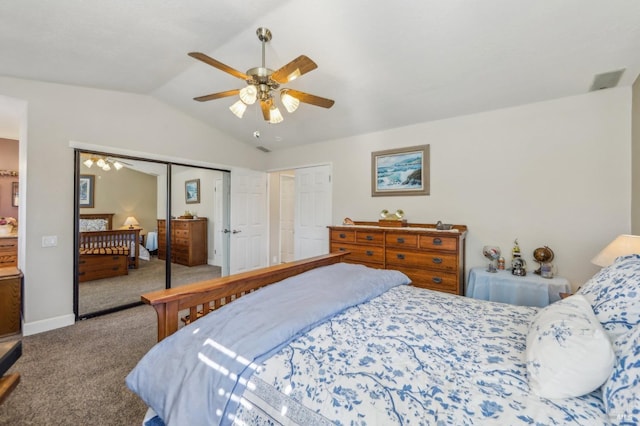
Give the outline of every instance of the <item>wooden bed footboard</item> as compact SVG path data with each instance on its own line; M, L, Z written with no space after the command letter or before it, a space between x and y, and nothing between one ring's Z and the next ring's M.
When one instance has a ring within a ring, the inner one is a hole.
M157 313L158 325L158 342L177 331L180 311L189 309L189 315L191 319L204 315L217 308L257 289L280 281L287 278L315 268L341 262L348 253L334 253L273 266L233 275L186 285L170 289L151 292L141 295L142 301L154 307Z
M134 248L134 252L130 252L129 267L136 269L139 267L139 229L123 229L121 230L111 230L99 231L79 232L79 248L83 248L87 249L92 248L118 247L121 246Z

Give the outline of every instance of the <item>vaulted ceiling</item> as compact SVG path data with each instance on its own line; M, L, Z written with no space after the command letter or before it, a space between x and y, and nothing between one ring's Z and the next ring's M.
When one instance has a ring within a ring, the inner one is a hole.
M618 86L630 86L640 72L640 2L633 0L544 0L534 1L492 0L471 1L459 0L351 1L235 0L108 0L12 0L0 2L0 75L150 95L242 141L274 150L291 146L344 137L450 117L579 94L588 92L596 74L625 69ZM261 45L255 33L258 27L270 28L274 38L266 45L266 67L274 70L304 53L319 66L286 86L336 101L331 110L305 104L292 114L283 111L284 121L278 124L265 123L258 105L250 106L242 120L237 118L228 110L235 96L199 103L193 97L244 87L243 81L186 55L198 50L242 72L261 65ZM252 136L257 129L262 134L259 142Z

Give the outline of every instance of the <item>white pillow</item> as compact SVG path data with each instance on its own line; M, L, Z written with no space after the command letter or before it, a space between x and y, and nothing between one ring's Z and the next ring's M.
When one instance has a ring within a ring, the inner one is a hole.
M555 399L580 396L595 390L606 381L613 369L615 356L609 337L596 317L589 302L584 296L576 294L550 305L538 312L529 327L526 344L526 357L529 385L533 392L541 397Z

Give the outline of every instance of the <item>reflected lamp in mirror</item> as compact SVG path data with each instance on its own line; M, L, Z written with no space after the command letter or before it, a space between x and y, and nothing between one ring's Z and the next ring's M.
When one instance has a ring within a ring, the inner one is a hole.
M640 254L640 236L632 235L620 235L609 244L592 259L591 262L596 265L604 267L611 265L615 260L617 258L621 256L633 254Z
M128 227L128 229L135 229L133 228L139 225L139 223L135 217L131 216L130 216L128 217L127 217L124 223L124 226Z

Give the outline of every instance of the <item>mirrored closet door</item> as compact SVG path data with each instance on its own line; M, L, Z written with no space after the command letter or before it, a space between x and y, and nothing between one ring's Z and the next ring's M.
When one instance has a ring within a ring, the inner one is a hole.
M76 156L76 187L77 225L76 236L78 251L75 268L76 277L74 307L78 319L89 318L140 304L141 294L220 276L229 260L225 244L224 220L228 220L228 197L224 197L229 172L101 153L77 151Z

